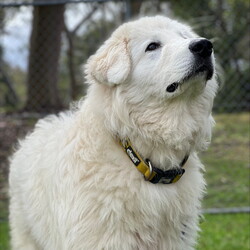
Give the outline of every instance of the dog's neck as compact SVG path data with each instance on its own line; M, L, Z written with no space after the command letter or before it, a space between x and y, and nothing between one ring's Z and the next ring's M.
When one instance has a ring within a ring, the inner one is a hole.
M167 145L163 143L156 143L156 142L146 138L141 138L140 136L136 135L130 135L130 139L128 136L124 139L128 138L131 142L134 149L139 153L140 157L144 160L149 159L153 165L154 166L161 169L162 170L168 170L180 166L180 164L186 156L190 154L190 150L185 151L183 150L179 150L173 149Z
M108 126L116 125L112 128L114 136L118 135L120 139L124 139L129 138L133 146L144 160L149 158L153 165L165 171L174 168L179 165L186 155L190 154L194 151L197 144L196 140L198 135L200 133L199 128L194 129L191 131L185 128L180 124L185 120L185 116L181 116L180 120L178 120L178 116L173 115L173 117L164 118L164 116L158 117L156 122L150 120L150 115L149 113L148 124L143 124L137 119L138 124L133 124L129 129L127 126L123 126L123 124L114 124L110 123ZM133 118L131 113L131 117L134 122L136 118ZM155 128L156 123L160 126Z
M176 103L172 102L164 103L162 105L152 102L147 105L143 104L134 104L129 103L121 96L114 94L114 91L102 86L96 86L100 89L98 97L98 93L95 89L95 94L92 98L98 99L102 105L97 105L98 115L103 115L104 122L105 126L115 138L118 135L120 139L129 138L133 146L144 159L150 159L154 165L163 170L167 170L179 165L185 156L195 151L199 151L204 150L209 145L211 129L211 122L209 118L209 111L204 100L186 103L185 101Z

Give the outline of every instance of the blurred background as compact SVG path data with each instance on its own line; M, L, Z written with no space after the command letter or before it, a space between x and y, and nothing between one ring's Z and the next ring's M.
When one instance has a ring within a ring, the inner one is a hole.
M249 236L250 219L249 214L250 209L249 182L249 124L250 92L250 74L249 70L250 52L249 44L250 40L249 23L250 25L249 0L139 0L135 1L129 0L114 1L102 0L96 1L70 0L0 0L0 249L9 249L8 222L8 157L13 151L17 138L21 138L32 129L36 121L48 114L55 113L67 109L72 101L80 100L86 93L82 68L87 59L111 33L114 29L124 22L141 16L161 14L190 24L199 35L213 41L216 60L223 70L223 74L220 78L220 90L215 100L213 113L217 124L214 130L212 145L209 150L200 156L206 166L205 177L208 183L208 190L203 203L204 216L201 220L201 226L202 230L197 249L241 249L250 249Z

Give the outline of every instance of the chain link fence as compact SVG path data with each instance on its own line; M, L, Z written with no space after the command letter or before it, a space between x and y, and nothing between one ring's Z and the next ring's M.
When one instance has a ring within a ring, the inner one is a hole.
M228 1L224 0L216 1L170 1L80 1L60 0L55 1L41 0L32 1L5 1L0 4L0 32L1 36L0 43L0 109L1 113L8 111L22 111L50 113L66 108L72 100L76 100L85 94L81 66L86 60L108 36L114 28L131 17L159 14L176 18L186 21L191 24L200 35L213 40L217 60L223 70L223 85L215 101L214 112L236 112L249 110L250 90L249 77L249 32L246 32L246 28L249 23L249 18L246 11L247 1Z
M12 152L12 146L16 141L18 137L23 136L31 129L38 118L47 114L57 112L68 108L70 103L83 97L86 92L82 68L87 59L111 33L115 28L125 21L141 16L159 14L180 20L189 23L200 36L213 40L216 59L223 72L220 78L221 87L214 104L214 113L221 115L218 123L219 128L215 135L215 143L213 155L220 157L225 150L235 150L234 154L240 155L244 151L245 156L248 143L245 126L238 129L232 127L231 122L235 124L239 121L246 122L246 113L250 107L250 86L249 63L250 56L248 27L250 23L248 12L249 8L249 2L245 0L219 0L215 1L201 0L157 0L153 1L139 0L134 1L128 0L118 1L104 0L94 1L74 0L0 0L0 7L0 215L0 232L7 229L1 226L1 221L7 221L7 183L8 167L7 156ZM233 198L223 205L233 204L244 209L232 211L240 211L249 212L249 198L234 204ZM229 128L229 137L233 139L229 142L222 136L223 128ZM230 191L229 184L223 178L218 182ZM246 179L244 179L242 190L247 194L247 188ZM231 116L228 124L223 120L220 124L220 118ZM246 161L242 163L245 170L250 168ZM239 168L234 175L241 176ZM240 119L236 116L232 115L241 113ZM213 163L208 159L208 165ZM209 203L206 208L212 207Z

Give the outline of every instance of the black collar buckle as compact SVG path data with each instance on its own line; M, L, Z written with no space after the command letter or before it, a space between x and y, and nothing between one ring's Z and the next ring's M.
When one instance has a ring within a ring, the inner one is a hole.
M153 171L157 173L156 174L152 180L149 182L156 184L156 183L169 184L177 182L182 176L185 172L185 169L179 167L177 168L165 171L161 171L163 170L157 168L153 168Z

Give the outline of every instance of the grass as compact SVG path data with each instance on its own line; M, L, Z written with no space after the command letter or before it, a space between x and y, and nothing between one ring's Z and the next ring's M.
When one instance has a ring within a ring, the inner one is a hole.
M203 202L204 208L221 207L231 207L250 206L249 183L249 175L250 171L249 160L249 113L242 113L240 114L221 114L215 116L216 124L213 134L213 138L212 143L208 151L204 153L201 157L206 167L205 177L207 181L207 193ZM221 214L219 215L205 215L205 220L201 225L201 232L198 244L197 250L246 250L250 249L249 235L250 235L250 214Z
M205 177L208 183L207 190L207 194L203 202L204 208L219 207L231 207L250 206L249 185L249 113L242 113L240 114L220 114L215 116L216 126L214 130L212 143L209 150L201 155L201 157L206 167ZM250 214L224 214L222 215L205 215L205 219L201 224L201 232L197 248L197 250L234 250L238 249L243 250L250 250L249 240ZM5 250L9 249L8 242L8 222L0 222L0 250ZM7 218L6 207L0 204L0 214Z
M9 244L9 236L8 234L9 230L9 226L7 221L0 221L0 250L6 250L10 249Z
M201 232L198 244L197 250L250 250L250 244L249 237L250 233L249 228L249 222L250 218L249 214L225 214L221 215L205 215L205 221L201 223Z
M216 123L217 123L214 130L212 144L207 152L206 152L201 156L206 167L206 172L205 176L208 185L207 190L207 194L204 200L204 207L223 207L246 206L250 206L249 185L249 175L250 171L249 154L249 113L242 113L240 114L223 114L215 116Z

